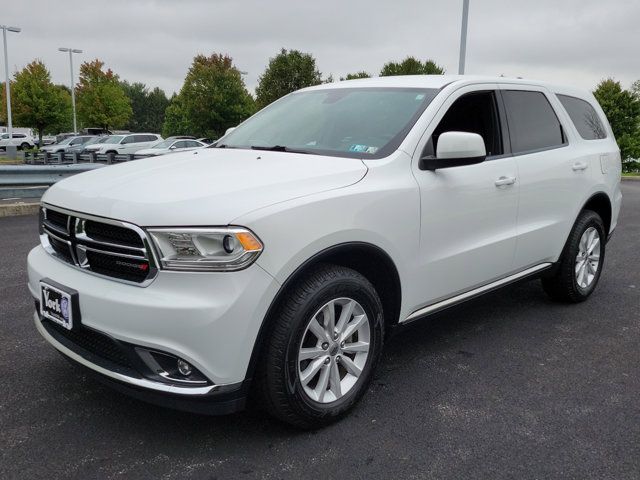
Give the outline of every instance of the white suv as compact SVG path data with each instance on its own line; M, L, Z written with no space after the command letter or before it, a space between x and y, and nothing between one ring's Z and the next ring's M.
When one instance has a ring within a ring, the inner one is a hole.
M252 117L209 148L117 165L68 178L52 186L42 199L41 244L28 255L29 288L36 301L35 325L42 336L65 356L118 389L153 402L198 412L225 413L242 409L249 395L280 419L306 428L329 423L348 411L367 390L388 332L501 286L527 278L542 277L543 287L555 300L582 302L594 291L603 268L607 241L615 228L621 203L619 151L605 116L592 95L576 89L520 80L447 76L409 76L358 80L318 86L291 93Z
M156 134L140 133L135 134L121 135L112 135L108 137L100 143L88 145L84 148L83 153L89 153L106 154L110 153L119 154L131 154L135 153L139 150L149 148L158 142L163 140L161 136Z
M34 137L24 133L12 133L10 140L9 133L4 134L0 135L0 150L6 150L6 146L15 146L20 149L24 150L35 147Z

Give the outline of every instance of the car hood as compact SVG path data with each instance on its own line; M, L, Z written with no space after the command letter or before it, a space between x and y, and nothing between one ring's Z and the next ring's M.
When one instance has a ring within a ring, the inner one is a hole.
M47 190L41 201L57 206L90 214L128 221L141 226L172 226L225 225L244 214L263 207L295 198L351 185L362 179L368 170L363 162L357 159L279 152L208 148L200 150L132 161L73 176L59 182Z

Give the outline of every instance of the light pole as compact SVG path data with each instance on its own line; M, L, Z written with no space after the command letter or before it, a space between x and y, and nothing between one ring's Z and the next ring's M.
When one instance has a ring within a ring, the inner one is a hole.
M466 48L467 34L468 20L469 0L463 0L463 5L462 20L461 31L460 48L459 65L458 74L463 75L465 70Z
M22 29L16 27L1 25L0 28L3 32L4 53L5 67L6 102L7 104L7 122L9 141L6 150L9 158L13 158L15 154L11 140L13 139L12 134L12 125L11 102L8 59L7 48L7 41L6 34L7 30L18 34Z
M74 79L72 54L77 53L75 54L83 53L83 51L79 49L75 49L60 47L59 51L69 53L70 66L71 92L72 101L73 119L73 129L74 133L77 133L76 106L75 103L75 96Z

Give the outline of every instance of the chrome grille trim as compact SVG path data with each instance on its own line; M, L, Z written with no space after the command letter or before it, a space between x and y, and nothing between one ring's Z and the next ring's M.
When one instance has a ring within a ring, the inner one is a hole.
M125 222L69 210L59 207L43 203L41 207L41 231L40 238L43 248L52 256L58 260L77 269L92 275L118 282L143 287L148 286L156 277L159 269L156 253L145 231L138 226ZM86 250L115 258L128 258L134 260L147 262L149 266L146 278L140 282L120 278L92 271L86 256ZM120 227L135 232L141 240L143 247L134 246L116 242L99 240L88 236L83 230L84 222L88 220L98 223ZM64 232L57 226L46 220L46 211L53 211L68 216L66 228ZM68 245L73 264L54 250L49 241L49 236Z

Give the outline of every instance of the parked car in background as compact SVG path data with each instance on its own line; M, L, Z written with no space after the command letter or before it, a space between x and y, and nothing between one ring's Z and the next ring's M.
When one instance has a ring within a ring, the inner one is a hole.
M70 145L66 150L66 153L82 153L87 145L92 145L99 144L103 140L107 140L105 139L109 136L105 135L100 136L94 135L88 135L86 141L82 143L78 143L74 145Z
M140 150L136 152L136 155L147 156L155 156L175 152L179 152L207 147L207 144L195 140L185 139L167 139L154 145L149 148Z
M69 137L61 141L61 142L50 145L43 146L40 150L41 152L56 153L64 153L69 152L69 147L81 147L88 143L88 142L97 140L98 137L90 135L85 135L83 136Z
M42 146L49 145L56 143L56 137L54 136L43 136L42 139ZM41 146L39 142L39 141L38 137L34 137L34 142L36 146Z
M80 134L76 132L62 132L64 133L60 133L55 136L55 143L58 143L67 138L77 136Z
M206 137L202 137L204 138L198 138L197 140L208 145L209 145L213 144L216 140Z
M102 142L86 146L83 152L88 153L92 152L99 154L115 153L116 154L132 154L142 149L152 147L156 142L164 140L161 136L156 134L142 133L125 135L111 135L105 138Z
M8 132L0 136L0 150L6 150L7 146L11 145L23 150L35 147L35 143L34 139L31 135L23 133L12 133L12 137L10 140Z

